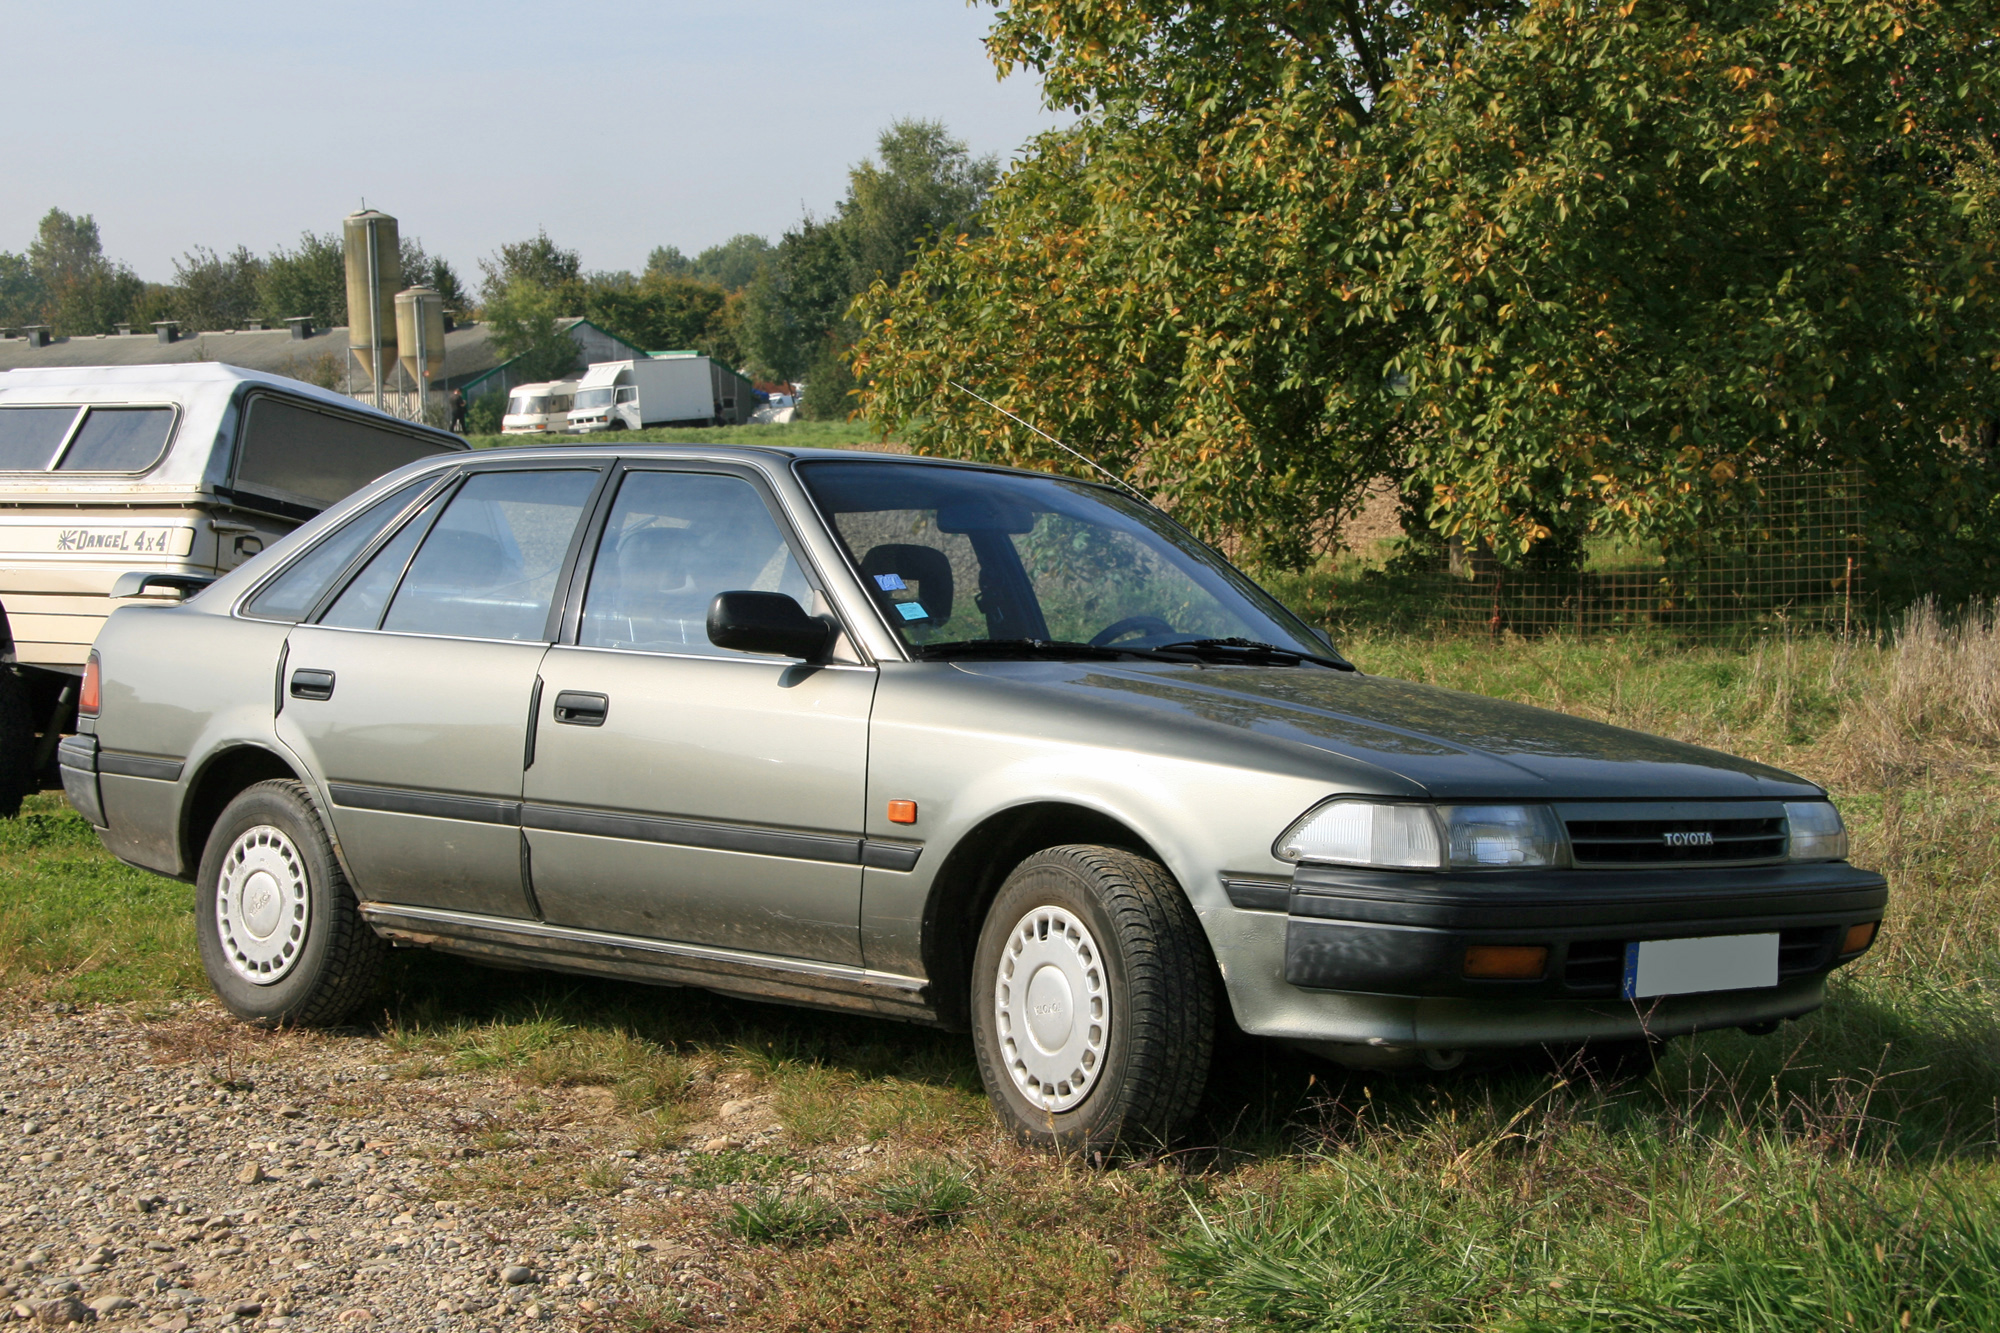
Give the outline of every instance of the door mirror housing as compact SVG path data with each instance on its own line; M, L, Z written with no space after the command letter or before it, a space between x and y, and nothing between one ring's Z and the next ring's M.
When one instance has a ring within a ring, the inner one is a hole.
M709 606L706 622L708 638L718 647L742 652L780 654L810 661L821 661L834 634L833 626L808 614L795 599L783 593L740 590L718 593Z

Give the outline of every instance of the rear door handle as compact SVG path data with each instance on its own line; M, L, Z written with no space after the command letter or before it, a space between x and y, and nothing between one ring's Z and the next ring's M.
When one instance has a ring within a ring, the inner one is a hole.
M289 690L291 696L296 699L322 701L330 699L334 691L335 675L334 671L300 668L291 674Z
M556 697L553 713L556 723L585 726L603 726L608 714L608 695L577 691L560 691Z

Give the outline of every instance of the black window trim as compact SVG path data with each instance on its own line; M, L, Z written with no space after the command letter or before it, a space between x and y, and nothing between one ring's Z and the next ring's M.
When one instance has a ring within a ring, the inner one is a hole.
M362 411L352 411L264 384L250 383L240 391L235 406L237 417L230 450L230 461L226 479L213 488L215 493L236 505L303 521L315 517L332 504L315 508L267 489L246 489L237 479L243 457L245 436L256 400L269 397L286 405L420 441L427 441L440 446L436 458L447 458L467 450L449 446L459 437L441 435L428 427Z
M184 413L181 404L170 401L117 401L73 403L10 401L0 405L0 409L26 408L37 409L70 409L73 413L72 420L47 462L39 469L0 469L0 476L47 476L57 472L61 461L72 447L90 411L97 408L150 410L165 409L172 414L164 442L159 452L143 468L124 470L74 470L68 475L89 478L110 477L129 478L142 476L158 467L170 454L177 437Z
M622 458L617 459L590 520L578 530L587 538L582 550L577 553L560 601L562 616L559 633L552 640L556 646L583 647L578 643L584 600L605 525L624 477L635 472L678 472L731 476L746 481L765 506L809 584L825 604L838 631L866 667L876 666L873 656L848 625L811 550L762 469L751 464L707 458ZM756 661L775 660L752 654L739 654L742 660ZM648 653L643 649L606 649L610 651ZM704 660L736 660L716 659L703 653ZM653 656L670 656L674 654L649 653Z

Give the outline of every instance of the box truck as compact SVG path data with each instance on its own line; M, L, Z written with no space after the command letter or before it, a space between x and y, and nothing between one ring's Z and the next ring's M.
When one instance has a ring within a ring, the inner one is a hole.
M591 364L581 380L568 420L569 430L578 432L737 423L749 418L751 386L738 374L704 355L677 352L659 354L643 359Z

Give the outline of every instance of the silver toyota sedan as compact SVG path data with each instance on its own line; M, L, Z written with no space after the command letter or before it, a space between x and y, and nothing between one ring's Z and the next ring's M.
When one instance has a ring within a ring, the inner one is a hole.
M1524 706L1369 675L1171 518L1115 489L1051 475L905 457L692 445L502 450L413 464L364 489L185 602L119 609L96 641L83 689L81 729L59 752L68 796L124 861L196 883L201 958L223 1004L255 1023L337 1024L366 997L389 944L968 1028L997 1113L1025 1139L1068 1146L1170 1136L1200 1101L1220 1023L1357 1064L1450 1065L1511 1048L1630 1051L1707 1027L1766 1031L1821 1004L1827 975L1871 946L1887 899L1884 879L1850 865L1841 817L1812 782L1746 760Z

